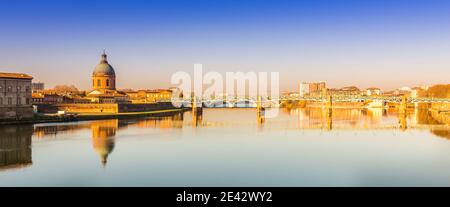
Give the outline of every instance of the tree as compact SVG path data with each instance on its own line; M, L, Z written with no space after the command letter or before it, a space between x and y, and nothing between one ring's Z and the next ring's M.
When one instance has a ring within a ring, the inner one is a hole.
M437 85L433 86L428 89L428 95L429 97L440 98L450 98L450 84L443 84L441 85Z
M77 88L73 85L58 85L54 87L55 92L58 93L77 93L79 92L78 88Z

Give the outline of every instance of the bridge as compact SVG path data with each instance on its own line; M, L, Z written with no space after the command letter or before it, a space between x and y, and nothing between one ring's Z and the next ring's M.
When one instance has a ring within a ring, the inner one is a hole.
M352 102L375 101L381 101L393 103L400 103L404 101L411 103L450 103L450 98L434 98L424 97L418 98L420 97L392 96L329 96L325 97L283 97L278 100L283 101L308 101L323 102L330 98L335 102Z
M200 99L196 97L193 98L187 98L176 101L182 103L187 103L191 104L195 98L196 104L200 108L200 104L205 105L209 103L221 102L225 102L234 104L240 102L255 103L255 108L258 101L262 103L280 103L288 101L298 101L321 102L326 102L330 101L335 102L355 102L378 101L382 101L388 103L400 103L404 102L409 103L450 103L450 98L417 97L397 96L372 96L350 95L336 95L338 96L330 95L326 96L307 96L303 97L289 96L283 96L278 98L264 97L259 96L255 97L238 98L234 98L210 99ZM170 102L172 100L165 100Z
M201 99L194 96L185 99L177 100L180 105L191 109L194 115L195 122L197 123L200 116L201 120L203 107L212 104L212 108L239 108L243 107L248 108L256 108L258 123L264 123L265 119L265 114L266 108L279 107L281 103L288 102L318 102L323 104L323 107L326 112L326 118L329 120L331 129L333 107L333 103L346 102L377 102L381 103L380 107L384 107L384 103L394 103L398 104L399 114L399 122L402 128L406 128L406 121L408 104L427 103L446 103L450 104L450 98L415 97L401 96L372 96L350 95L330 95L326 96L313 96L299 97L283 96L278 98L274 98L257 96L256 98L242 98L240 99L236 98L231 100L221 99ZM221 106L217 107L217 103L221 104Z

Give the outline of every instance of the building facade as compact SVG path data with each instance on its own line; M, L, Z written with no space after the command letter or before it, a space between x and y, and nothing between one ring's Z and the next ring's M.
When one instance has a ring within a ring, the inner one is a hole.
M299 96L302 97L307 96L305 95L309 94L309 83L305 83L303 82L299 84Z
M299 88L299 96L302 97L309 95L313 96L316 95L320 95L326 91L326 83L322 81L320 82L313 82L309 83L305 82L300 83Z
M0 72L0 119L18 119L29 118L33 117L32 96L32 86L31 81L34 78L26 74L14 73L6 73Z
M132 102L133 103L146 103L165 102L170 101L172 97L173 91L170 89L157 89L155 90L144 90L132 91L126 92L126 93Z

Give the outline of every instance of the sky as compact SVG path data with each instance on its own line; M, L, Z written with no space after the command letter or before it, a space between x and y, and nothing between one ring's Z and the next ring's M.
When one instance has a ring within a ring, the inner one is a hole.
M0 72L22 72L34 76L36 81L42 81L49 87L62 84L75 85L81 89L90 89L92 71L99 62L102 51L106 48L110 63L116 70L118 88L159 88L170 87L170 76L177 71L193 72L194 64L202 63L204 72L215 71L220 73L240 71L245 72L255 71L280 72L280 89L285 90L297 90L298 82L326 81L329 88L336 88L353 85L363 88L375 86L388 90L406 86L416 86L449 83L450 65L450 1L444 0L241 0L125 0L121 1L103 0L1 0L0 5Z

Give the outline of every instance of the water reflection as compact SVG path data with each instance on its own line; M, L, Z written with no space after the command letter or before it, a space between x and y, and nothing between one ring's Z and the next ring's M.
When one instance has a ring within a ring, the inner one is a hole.
M295 123L297 129L313 129L336 130L342 129L357 130L368 130L383 129L387 130L398 129L404 131L408 129L425 128L429 129L439 127L446 130L449 123L442 123L438 121L440 115L434 115L426 108L418 108L409 110L407 113L399 113L398 110L377 108L369 109L359 109L335 108L331 109L315 108L284 108L278 117L273 119L266 119L259 113L252 109L211 109L194 112L190 111L183 113L178 113L171 116L124 120L110 120L85 122L62 124L47 124L35 126L34 133L36 137L47 137L56 136L61 133L70 133L82 129L92 129L93 139L97 137L114 137L117 131L121 129L128 129L129 127L166 129L181 128L186 126L201 127L221 126L225 124L232 125L250 127L255 126L270 125L285 128ZM285 125L278 123L280 119L286 121ZM255 117L256 112L256 119L250 117Z
M294 108L290 109L285 109L282 111L290 116L297 116L297 120L298 128L303 129L308 129L312 128L321 129L326 129L330 130L334 128L343 129L384 129L400 129L404 131L410 127L413 128L423 128L432 125L440 125L443 127L449 123L442 123L436 120L437 116L432 116L431 112L426 108L417 108L406 113L398 113L398 110L377 108L371 109L341 109L337 108L332 110L319 108L305 108L297 109ZM396 119L396 123L392 121Z
M297 130L312 129L320 129L328 131L337 130L393 130L397 129L404 131L417 128L429 130L433 134L441 138L450 139L450 130L448 126L436 120L437 115L432 113L425 107L419 107L403 114L394 109L383 109L379 108L369 109L344 109L336 108L332 109L314 108L285 108L281 110L281 114L276 119L265 119L262 113L257 113L255 118L255 109L210 109L194 113L190 111L183 113L178 113L164 117L153 117L137 119L119 119L65 123L29 125L5 126L0 126L0 169L11 168L19 166L26 166L32 163L31 145L32 135L38 140L56 138L64 134L75 134L82 130L90 130L90 137L93 149L98 155L102 166L107 166L108 158L115 148L117 135L120 131L132 128L147 129L171 130L188 126L195 127L217 127L228 125L232 128L248 128L257 127L262 134L267 130L275 130L286 129L292 127Z
M33 131L32 125L8 125L6 126L0 126L0 170L13 169L19 168L26 167L32 164L32 158L31 139Z
M450 141L450 130L440 129L432 129L431 132L435 135L442 138L449 139Z
M115 145L115 137L118 131L129 129L129 127L146 128L171 129L176 128L182 128L184 115L183 113L177 113L172 115L163 117L153 117L138 119L126 119L118 120L120 119L103 120L67 123L51 124L39 124L34 127L34 134L37 139L43 139L55 137L64 134L74 134L81 130L90 130L91 132L92 145L95 152L99 155L101 164L104 168L107 164L109 155L113 152ZM29 138L31 143L31 135L33 132L31 125ZM201 118L196 118L196 123L201 123ZM14 134L15 132L10 133ZM30 158L31 160L31 153Z
M203 110L192 110L193 120L193 126L198 127L198 126L202 126L203 125L202 121L203 123Z
M106 167L108 155L113 151L115 145L115 141L114 137L115 137L118 126L119 121L116 119L112 120L95 121L91 123L92 137L92 141L94 150L99 154L101 161L102 165Z

